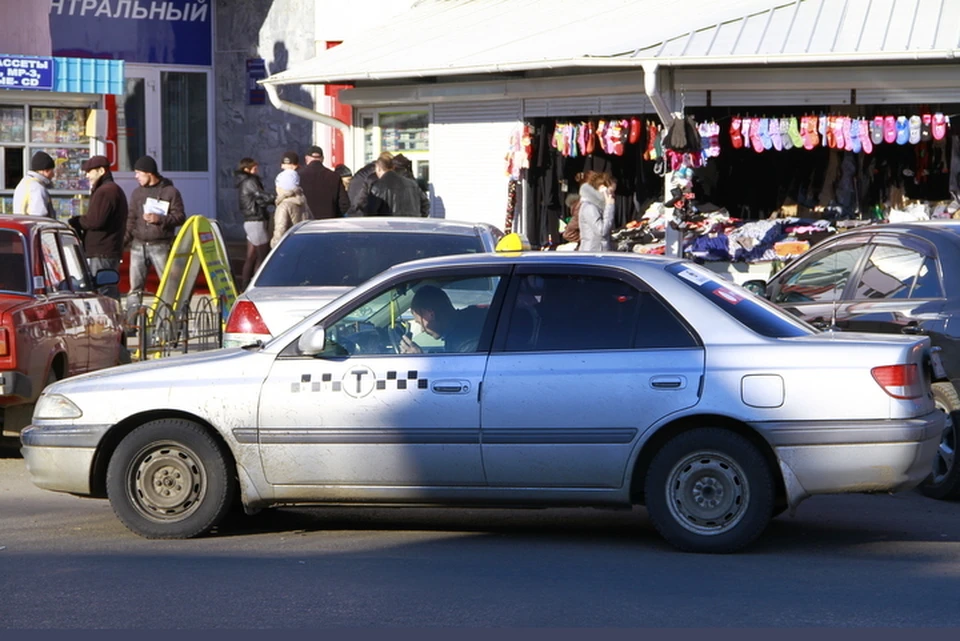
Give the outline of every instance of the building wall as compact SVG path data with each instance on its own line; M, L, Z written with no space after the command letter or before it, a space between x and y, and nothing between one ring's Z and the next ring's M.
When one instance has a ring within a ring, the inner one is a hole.
M314 55L315 0L216 0L216 29L214 59L216 82L216 135L218 216L227 238L243 238L242 218L239 212L234 171L240 159L248 155L259 161L262 179L268 188L272 187L283 152L291 148L301 154L312 142L312 122L278 111L268 101L262 105L248 105L246 60L258 58L265 59L268 74L277 73ZM315 104L313 88L283 87L280 92L282 99L312 108Z
M50 56L52 49L49 19L51 0L34 0L24 1L15 4L10 0L6 0L0 10L0 53L19 55Z

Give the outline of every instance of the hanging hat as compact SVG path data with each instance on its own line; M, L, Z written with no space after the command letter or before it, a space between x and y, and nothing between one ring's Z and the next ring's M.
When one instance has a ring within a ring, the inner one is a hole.
M38 151L31 157L30 170L35 172L47 170L51 170L55 168L55 163L52 157L44 151Z

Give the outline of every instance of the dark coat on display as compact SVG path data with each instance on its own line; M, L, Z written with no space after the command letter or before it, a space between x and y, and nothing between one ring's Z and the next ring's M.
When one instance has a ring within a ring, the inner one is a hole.
M338 174L324 166L321 162L315 161L299 169L300 177L300 186L306 198L308 207L315 219L323 219L339 217L347 213L350 208L351 202L349 197Z
M87 257L112 258L119 259L122 255L124 238L128 216L128 207L126 195L110 174L106 172L92 189L88 210L85 215L79 217L78 224L84 231L84 248Z
M237 187L239 191L239 198L240 210L245 222L256 222L265 221L269 219L268 206L273 204L274 197L265 191L261 179L256 175L241 171L237 172L238 178Z

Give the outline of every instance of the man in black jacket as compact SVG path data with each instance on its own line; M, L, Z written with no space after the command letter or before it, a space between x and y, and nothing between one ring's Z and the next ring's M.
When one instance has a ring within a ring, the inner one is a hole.
M415 180L405 177L394 171L393 162L381 158L376 161L376 174L378 178L370 188L370 194L381 201L379 208L375 213L382 215L425 217L429 215L429 201L427 197L420 189Z
M130 289L127 300L128 315L140 305L147 275L147 263L152 264L155 271L161 278L176 232L176 228L184 223L186 218L181 194L170 180L160 175L155 160L149 156L142 156L134 165L135 175L139 185L131 194L124 244L130 246Z
M347 217L364 216L375 212L379 209L380 203L377 199L370 200L370 188L377 179L376 168L376 160L365 165L354 174L348 188L348 194L351 204L346 214ZM390 152L382 152L379 157L389 162L393 157Z
M337 174L323 165L324 154L322 149L318 146L310 146L305 157L306 165L299 169L300 177L300 186L306 198L308 207L314 219L322 219L339 217L346 213L350 206L350 200L341 180Z
M70 219L71 226L82 230L85 251L91 271L94 275L101 269L110 269L119 270L128 215L128 206L125 192L114 182L107 157L96 154L83 163L82 168L91 187L91 196L87 212L82 216L75 216Z

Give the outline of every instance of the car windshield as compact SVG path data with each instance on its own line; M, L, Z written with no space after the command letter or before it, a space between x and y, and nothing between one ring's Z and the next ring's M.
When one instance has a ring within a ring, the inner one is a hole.
M457 254L483 252L483 246L478 236L437 233L355 232L291 233L275 250L254 283L256 287L327 286L354 287L396 264L418 259Z
M783 338L803 336L818 333L817 329L768 302L755 296L746 290L721 279L712 272L689 263L674 263L665 270L677 276L680 280L745 326L763 336L774 338Z
M22 293L28 293L27 264L23 236L16 231L0 229L0 291Z

